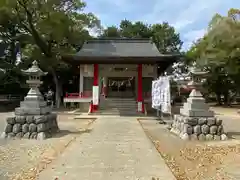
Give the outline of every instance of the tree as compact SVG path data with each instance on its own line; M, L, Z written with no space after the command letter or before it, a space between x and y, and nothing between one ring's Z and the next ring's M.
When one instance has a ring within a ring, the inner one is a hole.
M52 75L56 88L56 100L58 108L60 104L61 84L59 77L58 70L67 66L60 60L62 54L69 53L75 53L77 44L81 44L84 40L90 37L86 29L98 26L99 22L94 15L90 13L86 14L81 12L86 5L82 1L76 0L18 0L14 1L10 0L2 0L0 3L0 12L4 12L12 17L16 17L16 23L22 34L27 34L29 37L28 46L26 47L25 56L27 55L31 57L31 59L36 59L40 61L40 65Z
M109 26L111 27L107 27L107 28L103 30L103 33L99 36L102 37L116 38L120 37L120 32L117 27L113 26Z
M22 65L18 60L16 55L19 48L24 47L24 42L28 39L26 35L21 33L21 29L19 27L17 23L16 18L7 13L6 9L1 9L0 14L1 14L0 21L0 40L1 38L0 47L1 51L0 58L0 65L1 73L0 77L1 91L3 93L17 93L21 92L21 88L25 84L23 81L24 79L20 71L20 68L22 68Z
M179 53L181 49L183 43L180 38L180 35L175 31L174 27L170 26L169 24L165 22L161 24L157 24L149 25L142 22L141 21L133 22L130 21L125 19L121 21L119 27L112 26L105 29L101 35L101 37L112 37L133 38L151 38L152 40L156 45L158 49L161 53Z
M227 16L221 16L220 14L216 14L212 19L209 24L208 31L203 38L199 39L192 47L187 54L189 58L193 60L197 60L198 64L205 67L210 73L207 86L209 90L215 93L219 104L221 104L221 96L224 96L224 103L229 104L232 97L238 93L240 89L240 84L238 78L240 74L240 50L239 46L240 42L240 9L230 9Z

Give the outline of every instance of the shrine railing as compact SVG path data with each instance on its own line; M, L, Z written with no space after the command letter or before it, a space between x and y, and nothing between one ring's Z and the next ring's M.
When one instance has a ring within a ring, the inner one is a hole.
M65 94L65 98L88 98L92 97L92 91L83 91L85 92L77 93L67 93Z
M22 96L20 95L15 95L8 94L4 95L0 95L0 101L17 101L21 100Z

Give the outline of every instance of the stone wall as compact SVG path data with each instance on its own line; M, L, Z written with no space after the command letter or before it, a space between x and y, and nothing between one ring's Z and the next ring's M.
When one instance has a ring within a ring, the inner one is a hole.
M184 139L185 140L208 140L206 141L215 140L226 140L227 138L226 134L224 133L224 129L222 124L222 120L216 117L188 117L181 115L175 115L171 130L171 132L172 132L180 136L180 138Z
M7 123L5 130L2 135L2 138L17 138L34 139L38 139L40 140L45 139L50 137L55 133L59 131L57 120L57 115L55 114L45 114L47 115L29 116L21 116L9 117L6 119Z

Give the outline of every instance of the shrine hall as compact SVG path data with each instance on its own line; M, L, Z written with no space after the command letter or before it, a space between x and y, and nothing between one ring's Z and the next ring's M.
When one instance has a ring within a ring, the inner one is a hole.
M121 38L117 39L99 39L89 40L84 43L80 51L73 55L66 55L62 57L64 61L79 69L79 92L67 92L63 102L67 103L70 102L79 103L80 108L88 107L91 102L93 106L93 111L98 111L107 107L106 102L115 101L112 108L116 108L122 104L123 108L127 108L137 112L144 113L146 109L151 103L151 93L152 81L160 75L170 66L180 58L180 54L161 54L155 44L149 39L129 39ZM125 103L130 101L133 103Z

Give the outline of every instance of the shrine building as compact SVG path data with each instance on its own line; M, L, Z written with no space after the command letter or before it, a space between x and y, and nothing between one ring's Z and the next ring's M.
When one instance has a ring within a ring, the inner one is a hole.
M174 55L172 54L161 54L154 43L149 39L129 39L122 38L118 39L95 39L86 41L80 51L73 55L66 55L62 57L64 61L79 69L79 92L67 92L64 101L65 103L72 102L79 103L80 107L89 107L89 104L92 100L94 111L98 111L100 107L105 105L107 101L112 99L116 101L113 108L118 104L124 104L124 102L131 101L135 106L136 112L144 113L146 108L151 102L151 92L152 80L156 79L161 74L170 66L180 58L179 54Z

